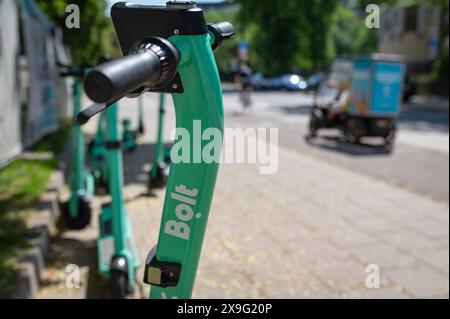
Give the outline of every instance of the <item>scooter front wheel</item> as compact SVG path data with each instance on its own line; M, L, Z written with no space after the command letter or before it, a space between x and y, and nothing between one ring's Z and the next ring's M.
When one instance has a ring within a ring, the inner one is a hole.
M111 273L110 280L109 285L110 283L111 295L112 299L127 299L131 296L133 292L130 288L128 277L126 273L122 271L114 270Z
M95 189L96 195L102 195L109 194L110 190L109 187L109 183L102 174L103 173L98 173L97 176L98 176L95 181Z
M137 134L134 132L126 132L123 137L124 151L129 152L127 153L132 153L136 150L137 146Z
M85 196L80 196L78 199L78 210L75 217L71 215L69 202L63 203L61 209L62 219L65 227L71 230L81 230L85 228L90 224L92 212L91 203Z
M156 171L157 171L155 177L153 177L153 174L150 174L150 178L149 180L148 187L149 189L162 188L167 184L168 178L165 172L167 167L165 163L161 162L163 163L159 163L157 167L155 167Z

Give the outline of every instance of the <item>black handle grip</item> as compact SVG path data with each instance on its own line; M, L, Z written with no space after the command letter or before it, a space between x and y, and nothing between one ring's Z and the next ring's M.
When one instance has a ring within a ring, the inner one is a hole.
M221 46L223 42L223 41L227 40L231 38L235 35L234 28L232 24L228 22L221 22L217 24L208 24L208 30L212 33L214 37L214 41L212 45L212 49L215 50Z
M122 98L144 86L150 86L158 81L162 72L162 68L160 59L154 51L148 49L147 51L131 55L115 60L110 61L102 64L89 73L84 82L85 90L88 97L96 103L109 104Z
M223 41L229 39L235 35L235 33L233 25L229 22L221 22L217 24L216 25L217 29L221 31Z

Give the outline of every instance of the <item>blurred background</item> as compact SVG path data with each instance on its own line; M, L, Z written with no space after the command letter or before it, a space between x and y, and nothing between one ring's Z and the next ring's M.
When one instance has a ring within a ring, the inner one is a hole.
M395 0L385 1L355 0L206 0L198 2L209 22L230 21L235 25L236 36L217 51L215 56L223 84L226 128L279 128L279 171L272 176L259 175L255 164L222 165L194 295L199 298L448 298L449 223L448 36L448 0ZM95 223L82 232L62 231L55 220L55 202L65 195L64 186L71 163L70 131L73 103L71 96L73 79L59 77L60 65L95 65L101 56L118 57L122 55L109 14L109 9L115 1L66 0L0 0L0 201L0 298L102 298L105 285L96 273L96 239L98 235ZM395 142L386 147L375 139L363 138L351 144L347 135L343 137L338 126L323 124L317 137L310 138L314 110L325 110L323 121L330 119L329 114L341 114L349 105L344 97L352 78L352 64L356 57L373 57L374 53L401 57L405 67L405 78L402 84L400 112L395 115ZM155 149L159 96L147 93L142 99L145 129L136 152L124 154L127 208L142 259L156 242L164 191L148 194L146 180ZM120 102L121 119L130 119L133 129L139 126L139 100L127 99ZM369 289L366 285L367 267L374 264L381 270L381 288ZM81 288L67 287L67 265L78 265L82 272ZM172 102L167 99L165 141L170 145L170 133L176 127ZM68 4L77 4L80 14L80 28L67 27ZM243 63L248 70L244 72L251 89L251 107L246 112L242 89ZM379 28L368 27L368 21L377 21L367 9L372 3L380 7ZM84 128L88 144L96 135L96 121ZM320 98L332 94L332 102L321 106ZM164 4L164 1L136 1L143 4ZM105 198L96 198L96 211ZM84 97L83 107L91 103Z

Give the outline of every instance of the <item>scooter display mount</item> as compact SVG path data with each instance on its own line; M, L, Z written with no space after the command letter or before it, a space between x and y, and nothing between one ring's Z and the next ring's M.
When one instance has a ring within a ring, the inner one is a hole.
M125 55L131 53L137 44L147 37L154 37L168 39L173 36L182 35L201 35L206 33L205 24L202 10L198 8L194 1L171 1L165 6L153 6L135 5L131 3L116 3L111 10L111 15L122 50ZM176 73L175 78L168 86L151 89L145 91L164 93L183 93L184 91L180 75Z

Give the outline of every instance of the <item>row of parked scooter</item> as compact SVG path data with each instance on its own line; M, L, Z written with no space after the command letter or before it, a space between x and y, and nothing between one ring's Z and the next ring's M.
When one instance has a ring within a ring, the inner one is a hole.
M224 123L222 88L213 52L234 35L233 26L229 23L207 24L203 12L194 1L170 1L164 6L147 6L122 2L114 4L111 10L111 15L124 57L114 60L104 61L94 68L62 66L62 76L69 76L75 79L73 91L74 100L73 157L71 162L70 183L71 196L67 202L62 204L62 215L66 227L76 230L84 229L90 222L92 215L92 202L96 187L104 188L110 196L110 202L102 206L99 219L98 258L99 271L109 283L112 298L126 298L132 295L137 282L136 273L140 265L123 199L123 150L130 151L136 147L136 137L143 129L133 132L129 121L125 121L123 131L119 121L118 104L122 98L129 97L139 98L145 92L161 93L158 132L158 143L149 178L149 188L162 187L167 184L157 246L150 250L144 266L144 283L151 285L150 298L187 299L192 295L219 168L219 162L197 164L168 162L169 157L163 143L164 94L172 94L178 128L193 132L193 123L198 120L223 133ZM95 115L99 115L97 134L85 152L85 139L81 127ZM82 89L95 104L81 111ZM86 153L89 154L91 171L86 168Z
M69 200L61 204L62 220L65 228L72 230L81 230L86 228L91 222L93 214L93 201L95 194L102 193L110 196L110 203L103 205L99 219L100 235L98 243L99 270L103 275L114 277L110 280L112 284L111 296L119 298L132 294L131 285L125 284L125 279L132 282L135 278L120 278L121 273L112 271L111 267L121 261L110 263L117 246L119 251L126 251L132 263L133 269L138 269L139 265L129 223L125 209L122 191L123 181L122 152L134 152L138 144L138 138L145 133L143 118L143 98L138 99L139 117L137 130L132 129L131 119L124 119L121 123L118 114L118 104L115 103L99 116L95 137L86 145L86 139L80 124L75 121L82 110L83 80L91 68L87 66L76 67L60 64L62 77L73 77L73 123L71 135L72 139L72 151L71 166L69 174L70 194ZM148 185L149 191L166 186L170 165L170 149L165 149L163 139L165 104L165 94L160 94L159 106L158 133L155 154L148 177ZM112 228L115 224L120 226L114 232ZM100 63L108 62L105 58Z

